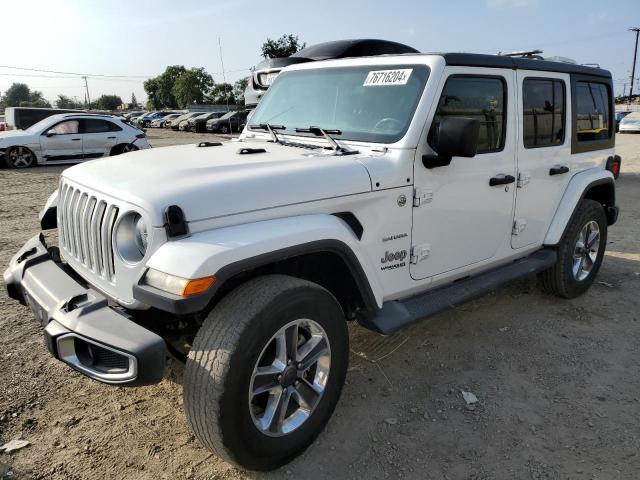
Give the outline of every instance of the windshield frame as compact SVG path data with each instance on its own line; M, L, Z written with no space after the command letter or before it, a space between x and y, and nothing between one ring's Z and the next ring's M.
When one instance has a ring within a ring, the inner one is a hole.
M410 69L421 69L425 75L424 82L416 93L416 97L412 106L405 127L391 138L380 140L375 140L363 138L348 138L354 134L349 132L331 135L336 141L388 145L397 143L404 139L413 124L416 113L420 107L421 101L427 89L432 73L432 67L426 63L417 62L406 59L396 59L399 61L393 63L381 62L372 63L338 64L327 66L311 66L305 63L304 67L284 70L280 73L255 109L251 118L255 122L256 116L268 100L269 96L278 91L273 88L276 82L280 83L290 75L295 74L322 71L357 69L366 69L370 71ZM278 132L279 137L290 137L319 138L312 133L295 132L295 128L308 128L312 125L285 125L287 128ZM253 129L247 124L246 130L252 133L265 134L264 130ZM330 130L338 127L332 125L313 125L321 128ZM369 132L362 135L375 135ZM280 119L273 122L280 124Z

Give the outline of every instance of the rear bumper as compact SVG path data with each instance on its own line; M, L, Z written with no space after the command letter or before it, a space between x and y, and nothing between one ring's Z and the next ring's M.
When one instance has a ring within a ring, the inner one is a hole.
M30 307L39 323L44 327L45 344L52 355L86 376L104 383L126 386L138 386L159 383L164 375L167 352L164 340L156 334L142 327L109 306L106 297L82 285L53 260L41 236L33 236L13 258L3 276L5 285L9 296Z

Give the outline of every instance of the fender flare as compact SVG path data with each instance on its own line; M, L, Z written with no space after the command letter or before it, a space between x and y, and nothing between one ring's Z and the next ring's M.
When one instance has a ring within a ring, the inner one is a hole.
M559 243L580 201L585 198L588 191L592 188L597 186L610 184L613 189L612 205L608 206L616 211L609 223L614 223L617 215L617 207L615 207L615 186L614 177L612 173L606 170L588 170L575 175L570 181L565 191L558 208L550 225L544 240L544 246L554 246ZM609 211L606 216L610 218Z
M134 298L146 304L171 313L188 314L200 312L208 305L222 285L235 275L283 260L312 253L327 252L336 254L345 262L359 290L367 310L376 311L382 303L382 291L373 268L366 263L364 254L360 253L359 240L344 220L329 214L312 214L232 226L194 234L189 237L165 243L153 254L147 263L147 267L185 278L199 278L210 275L216 275L216 283L206 292L187 299L158 290L143 283L144 271L133 289Z

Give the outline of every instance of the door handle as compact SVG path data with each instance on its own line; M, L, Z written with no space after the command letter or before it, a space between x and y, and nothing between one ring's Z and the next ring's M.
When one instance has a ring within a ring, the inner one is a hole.
M74 138L70 140L74 141L79 141L82 139L78 138Z
M566 166L555 166L549 169L549 175L552 175L550 176L557 175L567 173L569 172L569 168Z
M106 138L108 139L116 139L116 136L110 136L108 137Z
M510 184L515 182L515 177L511 175L508 175L500 174L494 177L493 177L489 180L489 184L491 187L499 185L505 185Z

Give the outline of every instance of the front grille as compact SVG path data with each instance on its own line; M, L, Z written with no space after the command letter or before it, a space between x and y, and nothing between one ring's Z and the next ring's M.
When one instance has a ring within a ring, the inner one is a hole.
M65 183L60 188L58 203L58 229L60 246L64 251L98 276L111 282L115 281L114 257L112 247L113 229L118 213L118 208L97 197Z

